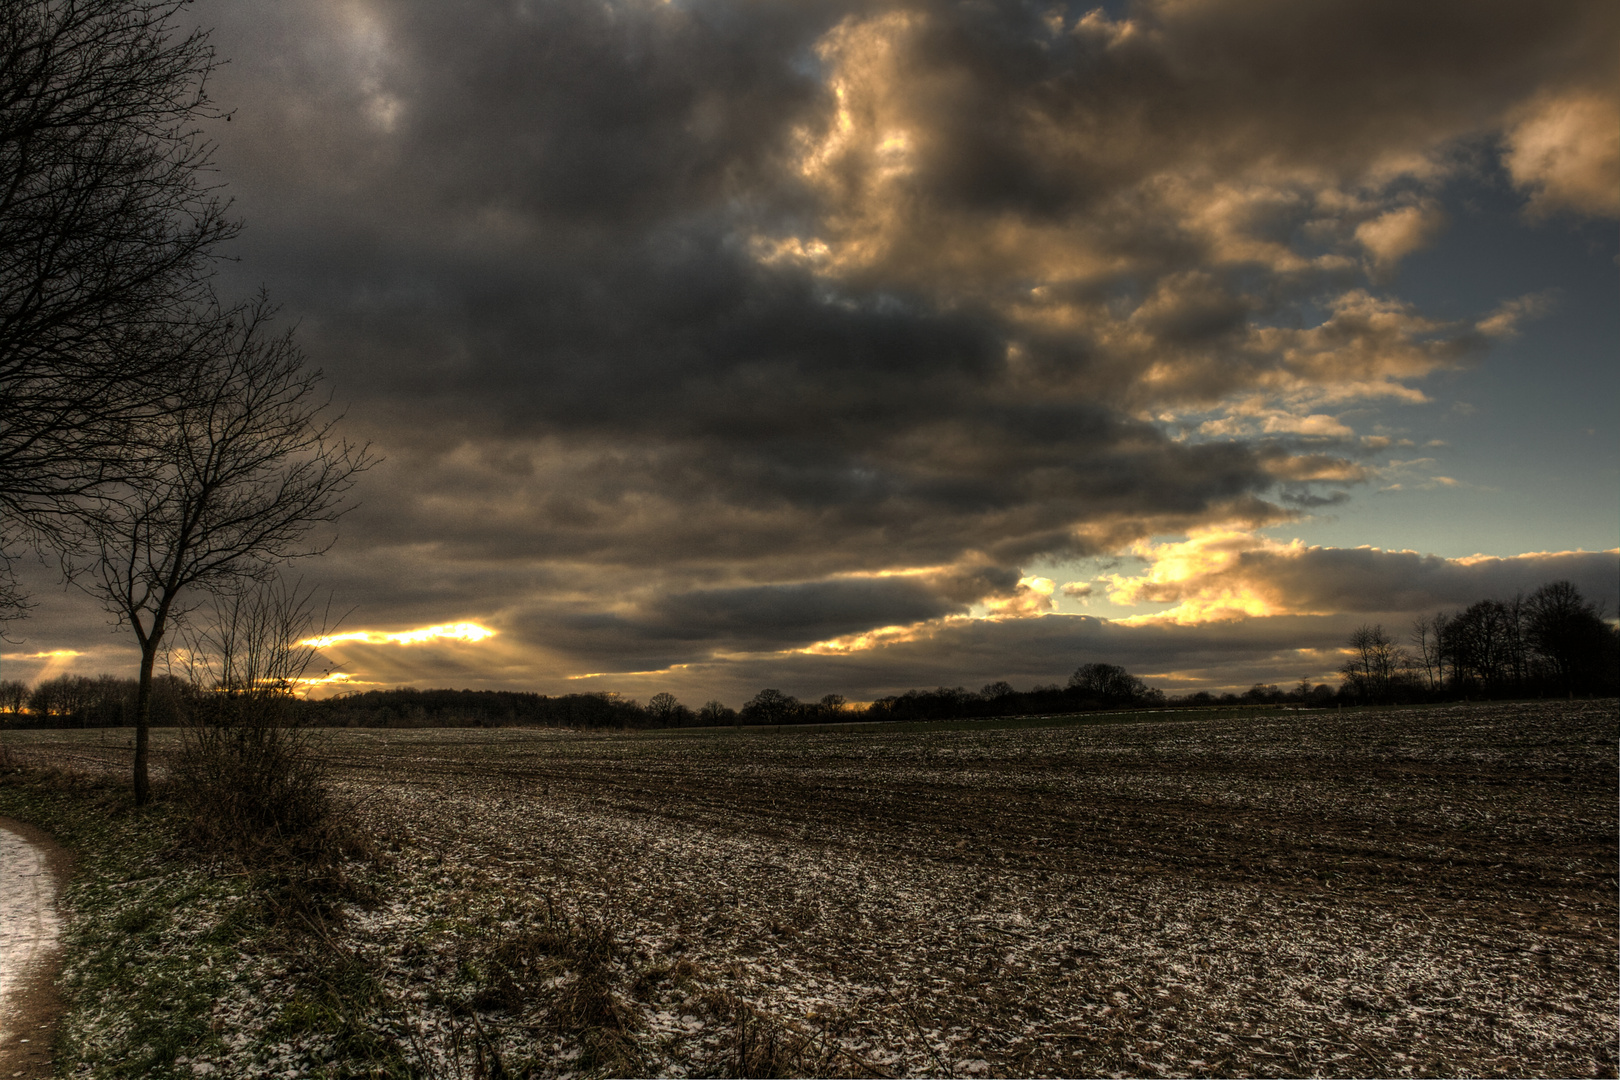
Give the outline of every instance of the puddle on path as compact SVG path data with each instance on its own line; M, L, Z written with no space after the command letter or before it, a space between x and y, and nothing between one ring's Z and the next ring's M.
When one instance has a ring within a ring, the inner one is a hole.
M62 854L43 832L0 817L0 1080L51 1075L51 1042L60 1002L53 985L58 966L61 922L55 906L65 868Z

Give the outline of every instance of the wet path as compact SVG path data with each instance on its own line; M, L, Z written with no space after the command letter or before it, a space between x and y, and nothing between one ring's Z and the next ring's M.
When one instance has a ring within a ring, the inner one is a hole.
M0 1079L51 1076L51 1045L55 1022L61 1007L53 982L59 965L59 939L61 924L55 905L66 870L64 855L46 834L28 825L0 817Z

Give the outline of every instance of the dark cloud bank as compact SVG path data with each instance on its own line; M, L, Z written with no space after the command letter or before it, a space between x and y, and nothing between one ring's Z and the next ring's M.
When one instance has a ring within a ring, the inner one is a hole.
M1014 592L1031 560L1105 554L1142 538L1213 524L1257 527L1339 498L1357 483L1370 453L1360 436L1305 423L1306 416L1407 392L1431 372L1468 363L1505 324L1432 322L1381 287L1390 266L1433 225L1432 194L1461 171L1507 167L1526 195L1592 214L1552 165L1511 165L1512 139L1546 101L1578 98L1611 76L1620 9L1612 4L1142 3L1115 20L1080 6L549 2L200 5L226 56L213 95L237 111L217 132L220 165L249 227L226 277L247 288L266 282L348 402L350 424L387 455L321 572L371 627L483 618L515 652L364 659L381 678L572 688L561 675L688 666L680 685L733 692L756 681L865 694L912 685L1059 675L1087 657L1153 670L1230 665L1239 684L1289 649L1331 645L1345 619L1301 616L1197 628L1128 628L1076 617L955 623L906 645L834 657L765 654L887 626L951 618ZM1364 613L1369 590L1410 611L1461 592L1406 585L1407 571L1349 552L1296 578L1312 596L1345 581L1336 610ZM1229 420L1224 438L1202 437L1186 416Z

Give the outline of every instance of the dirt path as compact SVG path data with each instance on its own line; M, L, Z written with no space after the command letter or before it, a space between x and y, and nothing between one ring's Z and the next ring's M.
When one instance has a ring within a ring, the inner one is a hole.
M66 853L41 829L0 816L0 1077L49 1077L52 1073L52 1047L55 1025L63 1006L54 983L60 962L60 920L55 907L70 866Z

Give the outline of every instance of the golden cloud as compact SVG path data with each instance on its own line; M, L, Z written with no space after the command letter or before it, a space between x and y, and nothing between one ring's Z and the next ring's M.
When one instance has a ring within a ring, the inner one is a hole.
M784 651L789 654L815 655L820 656L858 653L887 646L923 640L930 637L947 623L967 621L965 616L947 616L940 619L924 621L904 626L888 626L813 643L805 647Z
M1188 625L1281 615L1328 615L1345 612L1415 612L1533 589L1545 581L1567 578L1600 599L1611 590L1618 552L1541 552L1509 557L1483 556L1447 559L1411 551L1388 551L1365 546L1351 549L1309 546L1297 539L1285 543L1241 529L1211 528L1191 532L1185 541L1137 543L1131 550L1148 564L1140 575L1107 575L1109 600L1124 606L1169 602L1171 609L1116 620L1124 625ZM1456 483L1440 476L1436 483Z
M1597 216L1620 217L1620 102L1611 86L1596 90L1580 90L1541 96L1520 111L1507 134L1508 149L1503 159L1515 184L1531 194L1530 210L1535 213L1569 210Z
M1405 256L1425 246L1445 225L1445 216L1436 203L1426 201L1420 204L1393 209L1361 224L1355 230L1355 239L1367 250L1379 272L1388 273Z
M1236 572L1246 554L1258 550L1285 556L1305 546L1298 540L1285 544L1245 531L1219 527L1194 531L1186 541L1161 543L1146 542L1133 545L1132 552L1150 564L1141 576L1107 575L1102 579L1109 583L1108 599L1127 608L1144 603L1175 603L1175 607L1159 613L1132 616L1118 621L1131 625L1161 623L1186 625L1284 613L1288 610L1286 599L1267 583Z
M390 632L365 630L313 637L299 641L300 645L316 648L325 648L346 643L371 644L396 644L407 645L446 641L479 642L496 635L496 631L471 622L459 622L452 624L443 624L404 631Z

